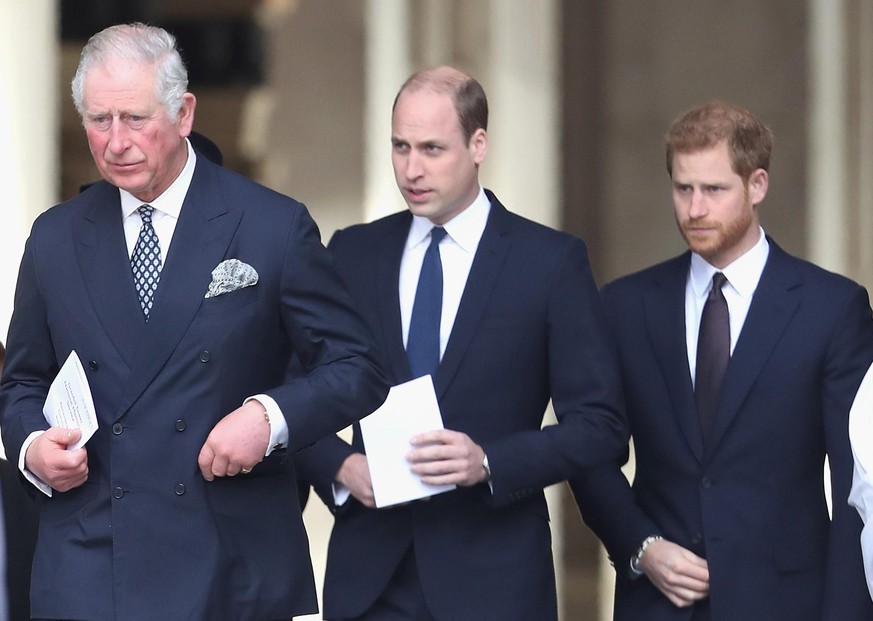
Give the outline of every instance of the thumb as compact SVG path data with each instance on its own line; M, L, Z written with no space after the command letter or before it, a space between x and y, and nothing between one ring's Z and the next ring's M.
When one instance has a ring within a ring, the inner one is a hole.
M47 439L55 443L65 446L77 442L81 436L81 430L77 428L68 428L52 427L46 433Z

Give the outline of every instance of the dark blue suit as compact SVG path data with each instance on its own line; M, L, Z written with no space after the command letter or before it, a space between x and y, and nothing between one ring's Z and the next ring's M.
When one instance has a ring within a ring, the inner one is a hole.
M2 388L3 442L11 455L18 455L27 434L46 427L41 410L48 386L71 349L77 352L86 370L101 428L87 444L89 475L85 485L43 500L32 587L34 616L101 620L253 620L286 618L316 609L313 578L291 462L287 455L347 425L382 402L387 388L368 346L370 335L352 308L312 220L303 205L199 158L172 240L149 323L144 322L133 283L123 232L118 190L104 182L40 216L34 224L21 266ZM212 427L247 398L260 392L274 398L285 415L291 436L288 451L275 452L249 474L206 482L198 470L197 455ZM232 257L256 268L258 284L204 300L214 267ZM292 352L305 372L295 380L283 381Z
M726 372L721 400L706 447L702 441L687 358L684 303L690 253L614 282L603 289L605 307L618 347L627 411L636 453L636 476L632 489L619 470L620 462L596 472L573 484L584 518L603 541L617 569L616 620L676 621L691 618L692 610L675 608L646 578L630 579L629 561L646 536L660 534L709 561L711 614L713 620L810 621L870 621L873 610L866 592L859 545L860 519L846 503L852 476L852 459L848 439L848 413L854 394L873 357L873 322L866 291L855 283L785 254L771 239L769 257ZM829 520L823 485L822 468L826 453L830 460L834 498L833 523Z
M30 619L30 580L32 561L36 539L38 518L32 496L24 491L20 479L20 474L14 464L0 458L0 492L2 496L3 509L2 513L6 547L5 556L0 562L5 562L9 617L10 621L25 621Z
M618 381L614 355L605 338L603 320L583 241L510 214L490 192L491 212L479 245L446 349L434 380L445 428L464 432L485 449L492 471L493 495L486 484L456 490L404 506L379 510L368 509L353 499L338 510L329 548L324 597L325 618L359 616L376 601L406 552L413 547L420 580L430 612L438 621L555 619L557 614L550 528L543 488L599 463L615 460L624 448L627 438L619 407ZM405 212L336 233L330 245L338 268L378 343L392 384L411 379L402 341L398 281L402 253L412 218ZM330 485L344 458L363 449L357 428L352 446L330 438L305 451L299 462L321 497L334 509ZM543 414L551 397L560 424L540 430Z

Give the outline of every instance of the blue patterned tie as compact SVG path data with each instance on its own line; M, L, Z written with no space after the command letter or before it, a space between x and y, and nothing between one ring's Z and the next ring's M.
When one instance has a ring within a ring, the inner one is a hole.
M406 350L413 378L435 374L440 358L440 321L442 309L443 277L439 243L446 234L445 228L435 227L431 231L431 242L425 253L417 286L411 317Z
M139 234L131 259L131 265L135 285L146 322L148 322L150 313L154 300L154 296L158 285L162 263L159 241L152 223L152 215L154 208L149 205L143 205L137 208L142 220L142 224Z
M695 394L704 440L706 440L719 402L722 382L730 357L730 327L728 306L722 290L727 281L723 273L717 272L713 276L711 289L704 306L700 323L698 343L695 388Z

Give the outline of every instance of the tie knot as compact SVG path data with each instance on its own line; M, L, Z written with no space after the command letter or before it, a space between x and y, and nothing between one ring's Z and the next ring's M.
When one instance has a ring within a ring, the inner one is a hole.
M447 235L447 231L442 227L433 227L431 230L431 245L438 245L443 238Z
M720 292L723 287L727 282L726 276L721 272L717 272L713 275L712 282L712 287L709 295L715 295Z
M144 204L137 209L141 217L142 222L145 224L151 223L152 215L154 208L150 205Z

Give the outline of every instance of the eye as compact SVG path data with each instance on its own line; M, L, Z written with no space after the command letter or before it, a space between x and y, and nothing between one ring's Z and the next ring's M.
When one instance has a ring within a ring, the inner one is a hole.
M102 131L108 130L111 125L112 121L112 117L107 115L98 115L89 118L89 124Z
M674 185L674 191L681 194L686 194L692 191L691 185L678 183Z
M442 146L432 143L426 143L422 149L428 154L435 155L442 151Z
M124 121L126 125L132 129L141 129L145 126L148 121L147 117L139 115L130 114L124 116Z
M398 153L404 153L408 151L409 147L408 143L401 141L392 141L393 150Z

